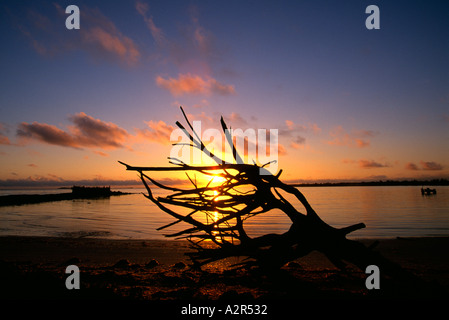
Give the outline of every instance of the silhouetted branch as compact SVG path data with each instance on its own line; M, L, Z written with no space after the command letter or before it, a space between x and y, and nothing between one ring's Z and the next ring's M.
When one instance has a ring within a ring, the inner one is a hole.
M119 161L128 170L137 172L147 191L146 197L161 209L177 220L157 229L163 230L181 222L188 224L189 228L167 235L169 237L186 238L196 250L189 254L194 263L198 266L229 257L236 256L248 257L244 265L256 264L260 266L278 268L287 262L301 257L314 250L322 252L337 266L343 268L346 260L362 268L367 263L384 263L372 251L356 241L346 239L346 235L365 227L363 222L339 229L330 226L321 219L298 188L284 183L279 179L282 169L277 174L260 175L261 169L269 163L262 165L244 163L233 142L233 137L222 117L220 121L227 141L231 147L235 163L226 163L220 158L209 152L189 121L183 109L180 108L192 134L180 122L176 123L192 143L183 145L193 148L197 148L216 161L217 165L189 165L177 159L169 158L170 163L174 166L162 167L136 167ZM258 237L249 237L245 230L245 222L252 217L265 213L274 209L278 209L289 217L292 223L290 229L282 234L268 234ZM185 172L192 188L180 188L170 187L158 182L146 174L148 172ZM198 186L197 182L192 180L188 173L192 171L211 179L205 186ZM155 186L173 192L167 196L154 197L148 182ZM297 206L289 202L282 193L291 195L305 208L305 214L298 211ZM187 214L182 214L173 210L169 206L189 209ZM209 248L202 245L207 239L216 244L216 248ZM213 185L212 180L219 175L224 181L217 185Z

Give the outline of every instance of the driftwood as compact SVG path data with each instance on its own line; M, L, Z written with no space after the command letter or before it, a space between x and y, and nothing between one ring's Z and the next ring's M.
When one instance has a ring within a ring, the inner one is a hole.
M298 188L284 183L279 179L282 170L275 175L261 175L264 165L242 163L241 158L232 141L225 123L221 117L222 128L233 151L235 163L226 163L219 157L208 150L195 131L181 107L191 133L180 122L175 122L184 132L190 141L189 147L199 149L215 160L216 166L195 166L184 163L177 159L168 158L173 167L137 167L120 162L128 170L137 171L148 193L144 195L163 211L175 218L175 221L158 229L162 230L180 222L186 223L189 227L179 232L167 235L169 237L187 238L196 250L189 255L195 266L199 266L230 257L246 257L244 266L256 265L263 268L278 269L288 262L304 256L315 250L322 252L336 267L344 269L348 262L364 271L368 265L377 265L382 272L396 276L403 275L401 269L373 250L374 246L368 247L357 241L345 238L350 233L365 227L363 222L342 228L334 228L321 219ZM245 231L246 220L274 209L278 209L288 216L291 221L291 226L288 231L282 234L269 234L251 238ZM154 171L178 171L186 173L194 187L183 189L163 185L152 178L146 173ZM217 186L198 186L188 173L194 173L212 177L220 176L223 182ZM172 193L163 197L154 197L149 182ZM298 201L305 212L301 212L285 198L289 196ZM186 213L182 214L172 209L173 206L185 208ZM216 246L205 245L207 240L212 241Z

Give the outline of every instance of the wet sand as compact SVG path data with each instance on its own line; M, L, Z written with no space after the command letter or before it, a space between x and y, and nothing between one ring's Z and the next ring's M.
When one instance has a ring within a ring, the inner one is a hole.
M187 242L181 241L147 240L116 240L85 238L7 237L0 237L0 267L1 299L87 299L149 301L174 300L214 301L241 299L251 301L305 299L418 299L447 300L449 287L449 237L433 238L401 238L381 240L376 248L382 255L401 266L405 271L410 272L423 281L420 285L399 283L393 279L382 281L380 290L368 290L365 285L366 274L354 268L344 272L335 267L321 254L314 252L284 267L275 274L264 274L257 270L230 270L229 266L239 260L226 261L208 266L199 271L188 268L190 262L185 253L191 250ZM65 267L74 264L80 268L80 290L68 290L65 286L65 280L69 275L65 273ZM368 245L375 240L359 240Z

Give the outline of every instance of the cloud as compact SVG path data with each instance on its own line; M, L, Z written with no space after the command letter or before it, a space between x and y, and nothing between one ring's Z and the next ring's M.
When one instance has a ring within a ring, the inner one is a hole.
M415 171L415 170L419 170L418 166L416 164L409 162L411 163L407 163L405 166L405 169Z
M360 168L368 169L373 168L377 168L390 167L390 165L386 164L381 164L381 163L370 160L359 160L358 163Z
M247 120L242 117L241 114L240 114L236 112L230 112L232 113L228 116L223 116L223 117L228 127L236 128L234 127L246 127L248 124Z
M435 162L430 162L420 161L420 163L422 167L423 170L442 170L443 168L444 167L440 164Z
M345 160L342 160L343 163L356 165L361 168L365 169L380 168L391 167L391 165L387 163L383 163L377 162L373 160L369 160L363 159L357 161L355 160L343 159Z
M158 28L155 24L152 16L147 16L147 12L149 11L149 5L140 1L136 1L136 9L141 16L143 17L145 22L147 26L150 31L153 38L158 45L163 45L166 41L165 36L161 28Z
M105 122L87 115L83 112L81 112L69 118L76 125L72 130L76 138L82 146L97 147L108 149L120 148L124 147L123 143L128 135L127 131L119 127L113 123Z
M21 138L38 140L50 144L78 148L80 147L76 140L73 136L66 132L60 129L55 126L43 123L34 122L31 124L25 123L27 122L22 122L18 127L17 132L17 136Z
M189 12L190 10L190 17L192 22L193 28L193 40L199 51L203 56L211 56L217 53L217 49L216 51L213 44L213 37L211 33L202 26L201 27L199 16L199 10L197 6L191 6Z
M285 126L281 127L280 130L280 134L287 136L291 136L293 132L306 132L308 128L306 127L308 126L298 124L293 122L292 120L285 120Z
M189 120L189 121L193 122L194 121L201 121L201 127L203 131L207 128L216 128L216 127L218 123L217 118L215 118L209 115L204 111L200 113L194 114L188 113L187 116Z
M135 7L139 14L143 16L144 17L146 17L146 13L147 13L149 9L149 5L146 3L140 1L136 1Z
M290 147L297 149L303 149L306 144L306 139L302 134L309 133L318 134L321 132L321 128L315 123L310 123L306 125L298 124L291 120L285 120L285 124L279 128L279 134L282 138L290 140Z
M282 156L287 155L287 151L284 145L279 142L279 136L269 130L265 130L265 134L259 135L259 130L250 128L246 129L232 127L233 141L238 150L237 150L242 157L248 157L248 163L252 163L252 159L256 159L260 162L267 162L275 159L275 155ZM228 144L227 140L225 138L223 143ZM243 137L243 145L241 144ZM273 148L274 154L271 152Z
M79 40L79 42L73 45L84 50L89 53L92 57L102 60L107 59L120 62L129 65L136 65L140 59L141 55L140 50L133 40L122 33L109 18L105 16L97 9L92 9L87 7L83 7L82 13L82 17Z
M281 156L287 155L287 152L285 147L283 146L285 145L279 144L278 145L278 155ZM269 146L266 147L269 148Z
M170 139L171 134L175 128L171 125L167 125L164 121L155 122L151 120L146 122L148 128L142 129L137 129L137 136L145 139L151 141L156 142L162 144L171 144L173 143Z
M374 137L377 133L373 131L369 130L354 130L350 133L345 131L342 126L338 126L331 131L330 135L333 139L325 142L330 145L354 147L361 148L367 147L371 144L368 138Z
M200 24L199 13L198 7L191 4L185 14L190 18L187 23L183 23L179 30L179 34L172 38L166 36L162 28L156 25L155 20L149 13L151 11L149 5L140 1L136 1L136 10L143 18L145 23L151 34L157 46L157 51L156 56L159 56L164 63L169 62L174 63L176 66L185 68L193 65L197 66L200 65L206 70L210 70L210 63L223 55L223 50L219 50L215 45L213 34Z
M201 108L206 107L210 105L208 100L204 99L203 99L198 103L196 103L191 106L194 108ZM176 104L179 105L179 104L180 103Z
M160 76L157 76L156 81L157 85L162 88L169 91L174 96L180 96L185 94L200 95L212 95L210 94L228 95L235 94L235 90L233 85L229 85L223 84L212 78L205 78L205 79L198 75L186 74L179 74L178 79L170 78L166 79Z
M27 15L27 19L20 19L21 23L18 27L21 32L30 42L35 51L42 55L50 57L72 51L81 50L87 53L92 58L97 61L102 61L106 60L118 62L128 65L133 65L137 64L141 56L140 50L133 40L122 33L108 17L104 16L99 10L83 6L80 14L81 28L75 32L69 32L62 26L56 24L67 17L65 9L55 2L54 7L56 11L47 10L48 17L36 11L30 9Z
M99 151L92 151L96 154L104 157L108 157L109 155L106 153Z
M321 133L322 129L315 123L314 123L310 125L310 129L311 129L313 133L317 134Z
M172 95L177 96L188 94L192 94L196 95L201 94L209 95L213 94L224 95L235 94L235 89L233 85L225 84L216 80L216 76L214 70L217 61L219 61L219 74L225 75L220 71L227 67L223 65L223 58L225 55L226 49L216 46L222 42L214 41L214 35L200 23L199 7L190 4L185 12L186 22L180 22L177 34L165 32L161 24L163 17L160 18L151 16L151 10L150 6L141 0L137 0L135 7L138 14L143 17L146 26L150 32L155 44L155 48L151 48L151 57L154 62L164 66L168 64L172 64L177 68L180 75L176 78L159 75L156 79L157 86L169 91Z
M82 45L92 53L98 56L121 61L129 65L134 65L140 60L140 51L132 40L122 34L111 24L112 30L106 30L100 27L92 27L85 31L81 32L82 38Z
M319 134L322 131L320 127L315 123L310 123L306 125L302 125L294 122L291 120L285 120L285 125L286 127L281 128L281 131L283 135L288 135L293 132L302 132L306 133L307 132L311 132L315 134Z
M0 123L0 145L11 145L11 143L9 139L5 134L7 130L6 125L2 123Z
M408 170L416 171L419 170L423 170L436 171L443 170L443 165L440 164L435 162L429 161L431 162L420 161L421 168L420 168L414 163L410 162L406 164L405 168Z
M299 149L304 147L306 140L304 137L298 136L294 138L294 139L290 144L291 147L295 149Z
M361 148L366 147L370 145L370 142L365 140L359 139L355 139L355 144L356 142L357 147Z
M58 176L54 174L48 173L47 176L49 176L52 180L56 181L60 181L61 182L66 181L63 178Z
M82 112L68 118L74 124L67 129L67 132L53 125L35 122L31 124L24 122L18 125L17 136L25 141L34 140L49 144L80 149L85 147L92 148L98 147L105 149L112 149L124 147L123 143L129 134L123 129L112 123L104 122L87 115Z

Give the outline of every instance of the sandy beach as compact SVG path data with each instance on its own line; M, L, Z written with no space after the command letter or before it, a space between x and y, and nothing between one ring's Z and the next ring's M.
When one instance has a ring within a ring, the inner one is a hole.
M86 238L0 237L1 299L111 299L145 301L182 300L214 301L242 299L251 301L305 299L448 299L449 279L449 238L401 238L381 240L376 249L383 255L420 279L420 284L399 282L394 279L382 279L380 290L368 290L365 285L366 274L358 270L349 268L346 272L337 269L320 253L314 252L285 266L275 274L263 274L256 270L230 270L229 266L238 260L221 262L205 267L201 271L188 268L189 260L184 254L191 250L187 242L181 241L131 240L114 240ZM66 275L65 268L69 265L77 265L80 271L80 290L68 290L65 286ZM359 240L368 245L375 240Z

